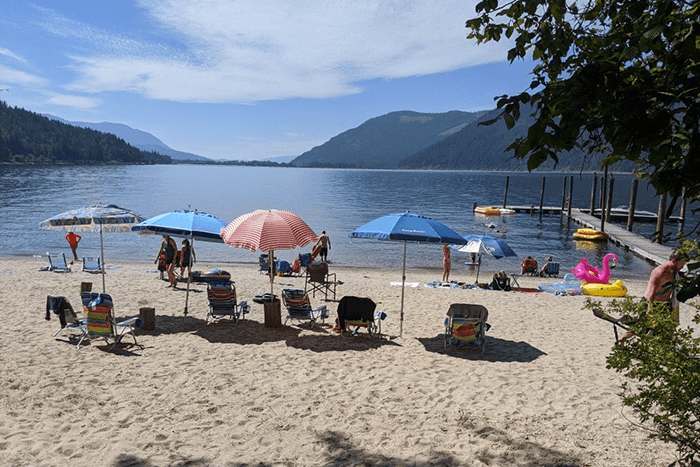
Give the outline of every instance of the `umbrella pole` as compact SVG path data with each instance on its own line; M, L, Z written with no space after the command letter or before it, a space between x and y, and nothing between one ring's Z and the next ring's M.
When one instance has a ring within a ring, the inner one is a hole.
M268 253L268 259L269 273L271 289L270 295L270 302L272 303L274 295L273 293L274 271L274 266L273 268L274 260L274 250L270 250Z
M105 270L104 255L103 238L103 234L102 225L100 222L100 238L101 260L102 258L101 267L101 271L103 286L103 293L106 293L105 278Z
M480 271L481 259L481 252L478 257L477 273L475 283L478 283L479 271Z
M184 311L184 316L188 316L188 301L190 288L191 278L192 253L193 250L194 238L192 234L190 242L190 253L187 270L188 270L187 288L186 293L186 301Z
M405 272L406 266L406 262L407 242L404 242L403 268L402 277L402 289L401 300L400 323L400 337L402 337L402 331L404 315L403 311L404 307L404 303L405 283L406 277Z

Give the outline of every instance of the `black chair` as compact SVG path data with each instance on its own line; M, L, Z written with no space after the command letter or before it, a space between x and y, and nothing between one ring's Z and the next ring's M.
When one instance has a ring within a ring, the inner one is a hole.
M304 291L307 293L311 293L315 298L315 292L318 291L323 294L326 300L328 300L328 295L332 294L332 300L336 301L336 286L343 283L336 280L336 274L328 272L328 264L324 262L312 262L307 265Z

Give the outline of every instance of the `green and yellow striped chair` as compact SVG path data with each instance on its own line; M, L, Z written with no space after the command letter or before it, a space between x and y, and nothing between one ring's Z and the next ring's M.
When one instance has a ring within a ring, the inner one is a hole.
M77 346L79 348L84 340L101 339L105 340L107 344L111 344L110 351L127 335L131 335L134 341L134 344L138 345L134 332L142 324L140 319L135 317L117 323L114 314L114 310L112 298L109 294L88 292L83 292L81 297L83 301L85 321L85 331Z

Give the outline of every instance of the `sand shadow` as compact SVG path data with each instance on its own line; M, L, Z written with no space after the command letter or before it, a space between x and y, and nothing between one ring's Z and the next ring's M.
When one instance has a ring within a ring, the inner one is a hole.
M229 320L222 320L202 326L194 330L193 334L213 343L248 345L259 345L269 342L285 342L288 347L318 352L352 350L360 351L374 349L386 345L400 345L381 337L373 337L367 334L352 336L340 336L332 330L330 324L318 324L310 329L307 324L297 325L283 325L279 327L265 327L264 323L246 319L235 323ZM309 335L309 331L315 334Z
M578 456L546 447L529 440L515 437L503 430L493 428L489 422L480 416L471 417L465 412L460 412L460 417L456 420L453 429L464 436L480 438L496 446L509 446L504 452L496 452L492 449L482 449L473 453L472 457L483 465L528 465L544 467L582 467L590 464ZM415 456L411 459L375 453L361 447L361 443L354 442L351 435L336 430L316 434L315 440L309 440L315 447L316 451L325 453L321 465L333 467L353 465L378 465L392 467L401 467L409 465L416 467L469 465L449 452L431 450L429 455ZM122 454L113 463L113 467L142 466L151 465L150 459L131 454ZM181 458L170 465L174 467L215 465L212 459L198 458ZM256 461L252 463L237 463L228 465L239 467L270 467L274 465L296 465L287 461L274 461L270 462ZM279 430L287 430L284 420L280 420Z
M452 357L473 360L496 362L519 362L524 363L531 362L542 356L547 354L523 341L511 341L486 335L486 349L484 353L480 353L478 347L470 343L462 343L457 346L450 346L447 351L444 346L444 339L443 334L439 334L435 337L429 338L418 338L427 351L448 355Z
M171 315L155 315L156 325L156 330L145 330L142 328L137 331L137 335L160 336L158 335L185 333L190 333L195 331L201 327L206 326L206 321L203 319L190 316L179 315L175 316Z

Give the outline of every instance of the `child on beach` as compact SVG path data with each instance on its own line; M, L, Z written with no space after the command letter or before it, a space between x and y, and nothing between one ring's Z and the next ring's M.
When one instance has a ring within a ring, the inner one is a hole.
M443 254L443 263L444 271L442 281L447 283L449 280L449 276L451 264L450 248L446 243L442 248Z

